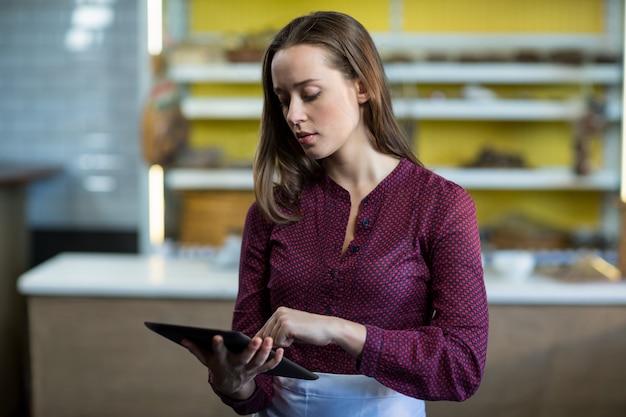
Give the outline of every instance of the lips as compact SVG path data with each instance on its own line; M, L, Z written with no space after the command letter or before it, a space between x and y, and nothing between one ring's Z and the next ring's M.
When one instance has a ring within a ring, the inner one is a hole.
M306 145L311 143L316 135L313 133L304 131L296 132L296 136L298 140L302 145Z

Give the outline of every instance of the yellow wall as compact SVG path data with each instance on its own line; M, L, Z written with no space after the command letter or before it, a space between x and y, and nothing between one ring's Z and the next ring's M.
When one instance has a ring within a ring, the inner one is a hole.
M404 30L411 32L464 32L487 33L530 33L534 32L553 33L601 33L604 25L604 9L602 0L433 0L429 1L419 0L404 0L405 22Z
M403 29L407 32L448 33L601 33L604 29L604 0L419 0L404 0ZM428 165L462 165L471 161L485 144L489 144L501 150L520 152L531 166L553 165L572 166L571 126L567 122L455 121L419 121L414 143L419 157ZM388 1L370 0L340 0L278 1L232 0L225 2L190 0L190 28L193 33L216 32L231 34L243 34L278 29L294 17L315 10L337 10L353 15L371 31L380 32L390 29L390 5ZM597 227L600 223L602 196L600 192L502 192L469 190L476 200L480 225L487 225L512 212L521 212L541 222L548 222L562 228ZM191 142L194 147L223 146L228 157L239 160L252 160L258 131L258 120L244 121L200 121L193 124ZM535 98L565 98L577 95L580 87L544 86L490 86L502 97L531 96ZM222 95L261 96L260 86L212 85L193 85L190 92L195 95ZM461 86L419 86L419 96L428 97L435 88L451 96L458 96ZM595 163L601 164L596 148Z
M389 11L388 1L372 0L312 0L308 1L296 0L268 0L264 1L254 0L236 0L223 2L203 0L190 0L190 29L195 32L255 32L267 30L278 30L296 16L302 15L318 10L334 10L344 12L351 15L360 21L371 31L388 31Z
M534 32L573 33L601 33L604 26L604 5L603 0L406 0L403 2L404 30L408 32L476 32L482 33L508 32L530 33ZM335 10L347 13L358 19L371 31L384 31L389 29L390 2L381 0L233 0L222 2L211 0L190 0L190 29L194 32L246 32L280 28L294 17L316 10Z

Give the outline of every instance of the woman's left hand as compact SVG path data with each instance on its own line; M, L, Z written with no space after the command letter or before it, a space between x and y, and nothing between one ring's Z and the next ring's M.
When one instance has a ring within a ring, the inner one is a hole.
M356 357L361 354L365 342L366 330L363 325L335 317L320 315L284 307L279 307L256 335L263 338L272 337L275 347L288 347L295 342L305 343L320 346L331 344L337 344Z

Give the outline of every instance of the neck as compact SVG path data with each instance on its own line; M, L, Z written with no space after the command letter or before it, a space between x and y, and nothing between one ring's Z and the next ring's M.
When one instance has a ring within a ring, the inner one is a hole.
M399 164L399 159L395 156L380 153L370 148L366 148L365 152L346 158L341 158L335 155L326 159L323 164L326 172L335 182L350 191L355 190L368 190L373 188L381 182Z

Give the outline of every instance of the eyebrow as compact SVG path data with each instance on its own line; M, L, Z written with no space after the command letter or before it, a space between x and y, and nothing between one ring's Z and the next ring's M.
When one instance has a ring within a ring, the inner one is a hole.
M304 85L308 84L312 82L319 81L319 79L315 78L310 78L298 82L293 85L295 86L293 87L298 88ZM274 87L274 92L277 93L283 91L283 89L279 87Z

